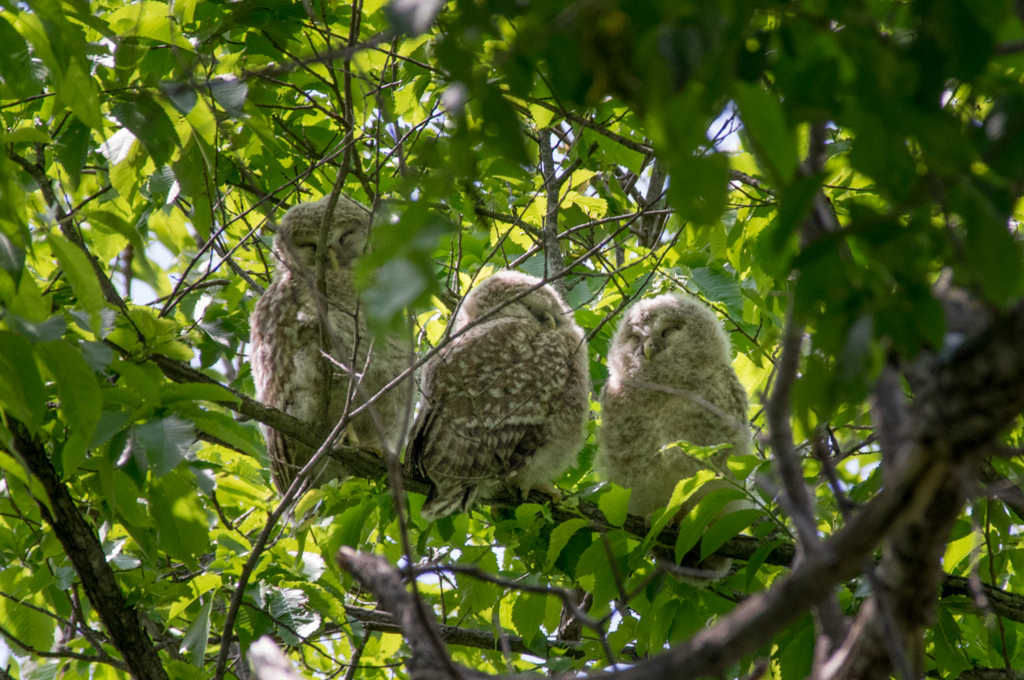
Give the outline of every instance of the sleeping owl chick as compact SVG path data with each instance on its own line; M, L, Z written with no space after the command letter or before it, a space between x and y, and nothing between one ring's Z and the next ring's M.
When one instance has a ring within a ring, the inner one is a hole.
M322 403L327 400L327 426L333 426L343 416L350 383L350 372L336 365L328 383L324 385L318 363L320 356L319 314L315 300L316 255L319 229L329 198L300 204L289 209L280 221L273 248L276 263L272 283L258 302L251 319L251 363L258 400L308 422L315 423ZM329 329L334 336L334 360L354 372L361 391L353 396L349 411L357 407L398 376L409 365L411 342L397 337L375 338L368 330L351 277L353 264L365 249L370 223L370 211L341 194L336 204L328 238L330 250L326 274L326 304ZM315 451L263 425L275 485L282 494ZM408 385L398 385L373 404L386 430L384 444L397 445L404 429L409 393ZM378 449L383 447L369 412L363 412L352 421L347 431L348 444ZM328 457L310 480L314 487L346 474L340 463Z
M608 356L609 377L602 394L602 423L599 433L599 450L593 466L602 477L632 491L628 512L646 517L668 504L676 484L705 466L676 447L661 451L662 447L682 439L700 446L728 443L733 447L716 453L710 460L722 470L729 455L749 453L750 437L747 427L747 395L730 364L730 343L720 321L708 308L692 298L676 294L667 294L638 302L630 308L617 329ZM645 388L635 383L654 383L699 395L742 425L742 430L702 406L684 398Z
M554 289L549 284L526 293L541 282L538 278L514 272L499 272L480 283L465 298L451 328L453 334L466 330L442 349L425 366L423 378L423 402L407 448L406 471L428 478L433 484L421 513L428 520L469 509L478 498L484 498L504 481L518 485L525 495L532 488L552 488L552 481L573 464L582 445L589 408L589 362L584 335Z

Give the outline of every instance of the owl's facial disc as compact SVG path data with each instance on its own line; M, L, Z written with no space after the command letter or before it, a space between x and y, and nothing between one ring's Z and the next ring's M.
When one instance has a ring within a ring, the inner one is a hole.
M652 326L643 343L643 353L647 361L651 361L655 355L665 350L668 346L683 329L684 323L683 319L659 318Z

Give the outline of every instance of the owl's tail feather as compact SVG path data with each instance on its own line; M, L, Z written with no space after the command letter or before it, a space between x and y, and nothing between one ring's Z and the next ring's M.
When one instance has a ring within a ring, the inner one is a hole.
M475 486L466 487L446 488L439 491L437 486L433 486L428 493L426 500L421 509L421 516L428 521L436 520L457 512L467 512L472 506L476 500L477 490Z

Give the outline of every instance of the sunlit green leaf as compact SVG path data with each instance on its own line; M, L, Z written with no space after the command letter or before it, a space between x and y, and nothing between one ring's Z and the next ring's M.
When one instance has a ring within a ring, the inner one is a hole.
M8 412L19 420L33 433L42 421L44 411L45 392L33 356L31 346L23 337L7 332L0 332L0 364L3 368L4 380L0 380L0 403Z
M104 300L96 274L90 263L87 255L60 235L55 233L49 233L48 238L49 243L60 263L64 274L67 278L79 302L92 317L93 328L98 330L99 326L98 313L104 305Z
M36 350L51 374L56 378L61 410L67 419L69 433L62 454L64 476L71 474L84 459L87 447L93 437L94 431L100 419L103 401L93 372L79 353L62 339L38 344Z
M208 594L206 601L182 638L181 651L187 651L191 653L191 662L193 666L202 667L210 630L210 612L214 598Z
M195 489L184 474L177 471L172 471L158 479L154 479L150 486L150 517L156 529L160 548L173 557L191 562L192 558L205 552L209 546L207 515L198 498Z

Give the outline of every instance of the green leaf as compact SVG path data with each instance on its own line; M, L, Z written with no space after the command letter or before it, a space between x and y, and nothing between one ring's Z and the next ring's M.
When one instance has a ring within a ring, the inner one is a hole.
M65 415L70 432L62 452L62 465L63 477L67 478L84 460L87 446L91 440L101 415L103 401L95 375L77 350L63 340L55 340L36 345L37 352L51 374L56 380L61 409Z
M564 548L575 533L585 527L589 526L590 522L588 519L580 518L575 518L566 521L553 528L549 542L546 563L546 569L551 569Z
M700 225L714 224L719 220L725 207L728 190L729 171L727 158L717 151L704 156L698 156L691 153L678 154L670 159L671 180L667 192L668 198L683 219L692 221Z
M237 448L241 451L253 457L260 457L260 451L254 443L251 431L235 421L231 416L213 411L202 410L194 408L178 408L179 412L190 420L199 429L212 435Z
M48 242L59 261L64 274L70 284L75 295L79 302L90 315L93 332L100 330L100 323L99 312L104 306L104 300L96 274L86 254L57 233L49 233Z
M107 17L109 26L122 37L138 37L153 40L187 50L193 50L193 45L181 35L177 23L169 18L172 14L167 3L151 0L145 0L141 2L121 6Z
M115 434L123 430L126 425L131 421L131 414L124 411L110 411L104 410L101 414L93 435L89 443L89 448L97 448L108 442Z
M23 98L40 93L42 86L36 75L36 69L33 65L28 44L25 39L4 17L0 17L0 42L4 47L0 51L0 71L3 75L3 81L19 98Z
M772 551L777 547L785 543L785 539L777 539L759 546L747 562L746 571L746 591L749 595L751 591L751 586L756 576L757 572Z
M189 114L195 106L198 100L198 95L196 94L195 87L186 82L179 82L165 81L160 83L161 88L169 98L176 109L183 115Z
M779 101L760 86L739 81L735 85L734 95L746 132L753 142L754 151L760 162L769 172L777 186L784 186L791 181L798 165L796 135L789 127Z
M210 612L214 598L211 593L183 637L180 649L181 653L187 651L191 653L191 664L196 667L202 667L205 661L204 657L210 632Z
M26 339L13 333L0 331L0 375L5 376L0 382L0 405L23 424L30 433L34 433L43 420L45 405L45 391L35 363L31 347Z
M71 59L62 84L61 97L70 103L73 111L80 120L92 129L103 129L103 117L101 111L99 98L94 80L80 62L85 60Z
M1008 227L1009 213L1008 206L999 206L997 200L1005 199L987 186L964 181L950 195L952 205L964 219L965 240L967 259L972 275L979 280L986 296L998 305L1004 305L1010 298L1020 294L1024 275L1024 252Z
M54 619L43 612L32 608L8 598L0 598L0 625L14 637L35 650L51 650L54 641L55 625ZM46 610L46 603L39 595L38 591L47 584L34 580L31 573L20 567L12 567L0 573L0 591L27 602L35 607ZM4 637L14 650L24 653L31 650L22 650L12 639Z
M701 541L701 560L705 559L712 554L726 542L764 515L763 511L756 509L743 509L726 515L709 526Z
M37 143L48 144L52 141L48 132L44 130L30 126L25 126L13 130L6 135L5 142L10 144L27 143Z
M368 518L375 508L373 503L362 503L346 510L332 522L330 538L328 542L332 553L337 551L343 545L355 548L359 546L364 526Z
M613 483L612 482L598 500L598 507L612 526L621 527L628 515L628 501L632 493L632 489L624 489Z
M691 268L691 279L697 284L701 291L709 300L724 303L732 315L742 318L743 310L743 299L738 281L735 277L724 271L716 272L708 267Z
M222 386L205 383L169 383L160 386L160 397L161 405L166 406L183 401L196 401L203 400L218 403L238 403L240 398Z
M185 459L188 449L195 440L195 431L191 423L172 416L151 421L133 427L133 435L144 448L149 463L149 467L155 476L160 477L174 469Z
M248 91L248 87L244 81L232 78L219 78L210 82L209 86L214 98L228 114L236 118L243 115L243 109Z
M680 522L678 535L675 550L675 557L677 562L681 561L684 555L696 544L708 523L722 510L727 503L745 498L745 494L737 489L726 488L714 491L705 496L689 514Z
M784 647L780 644L779 661L780 676L781 680L802 680L810 674L813 662L815 643L815 633L813 625L807 625L801 626Z
M958 566L964 559L970 555L984 543L984 537L980 532L974 531L956 540L950 541L947 546L944 554L942 563L944 568L947 572L954 573Z
M6 234L0 232L0 268L7 272L10 276L16 287L21 280L25 262L25 254L24 250L14 244Z
M65 125L53 147L53 151L60 163L71 178L73 186L77 186L87 159L89 158L89 147L92 141L92 130L84 123L76 118L72 118Z
M303 638L311 634L320 626L320 615L306 608L307 596L302 590L292 588L274 589L269 598L269 610L271 615L278 624L278 633L287 644L294 645L299 645Z
M609 162L624 166L633 172L638 174L641 170L644 158L644 154L628 148L604 135L597 134L593 134L593 137Z
M514 162L525 164L529 162L523 138L520 119L498 88L489 85L484 87L479 101L485 123L485 137L488 144ZM541 134L548 134L542 130Z
M6 451L0 451L0 468L10 473L25 486L30 486L32 478L31 472L21 457Z
M763 461L755 455L750 454L746 455L730 456L727 461L727 468L740 480L745 480L753 470L757 468Z
M276 632L274 622L264 611L243 606L239 611L236 628L242 648L247 649L252 641L264 635L272 635Z
M950 611L949 607L941 606L938 609L937 624L932 630L932 640L934 644L934 655L937 666L942 670L945 677L956 678L963 672L971 669L972 665L961 648L961 631Z
M12 313L8 313L5 317L12 329L16 331L34 343L47 342L63 337L67 329L67 325L63 316L55 315L40 323L31 323Z
M178 141L177 131L164 109L151 97L143 94L138 94L134 98L119 102L111 107L111 112L118 121L142 142L157 167L161 167L167 164Z
M207 514L199 499L194 485L189 481L190 473L173 470L162 477L153 479L150 485L150 520L156 528L159 548L172 557L194 564L193 558L207 551L210 544Z
M547 603L547 596L535 593L520 592L512 608L512 621L515 628L528 646L539 636L544 635L540 625L544 622Z
M651 528L647 536L648 542L656 537L673 518L685 502L699 489L706 483L715 478L715 473L709 470L699 470L694 476L684 479L677 483L674 489L668 505L664 509L655 511Z

